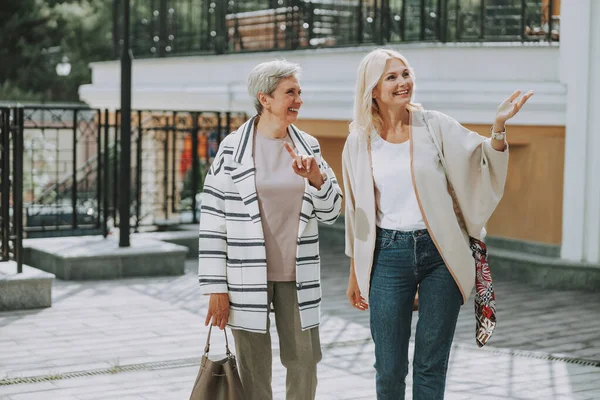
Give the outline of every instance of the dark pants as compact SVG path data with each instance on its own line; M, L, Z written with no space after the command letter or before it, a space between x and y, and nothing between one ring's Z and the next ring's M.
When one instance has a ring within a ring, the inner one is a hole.
M405 381L408 371L408 352L414 299L418 286L419 296L419 317L416 330L413 369L413 400L443 400L449 355L462 300L462 296L453 278L446 267L427 230L404 232L377 228L377 234L370 288L370 317L372 338L375 344L377 400L405 400Z

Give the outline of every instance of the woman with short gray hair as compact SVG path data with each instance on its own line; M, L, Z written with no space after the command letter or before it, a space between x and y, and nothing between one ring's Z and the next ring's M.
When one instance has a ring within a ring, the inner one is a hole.
M293 126L303 102L298 77L301 71L298 65L282 60L258 64L248 77L248 90L258 114L224 139L205 180L200 222L199 279L202 292L210 295L207 323L224 329L226 325L233 329L241 379L247 399L272 400L272 360L269 313L273 308L280 345L280 359L287 370L286 399L291 400L311 400L315 397L317 381L317 364L321 358L319 331L321 295L318 221L331 225L341 213L342 193L333 171L322 157L318 140Z

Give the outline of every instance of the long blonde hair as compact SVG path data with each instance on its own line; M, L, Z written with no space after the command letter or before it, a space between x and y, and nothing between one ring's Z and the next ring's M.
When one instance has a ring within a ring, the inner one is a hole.
M353 120L350 126L351 131L356 130L369 135L372 129L376 128L380 133L383 127L383 122L376 102L373 98L373 91L379 82L385 70L387 61L391 59L398 59L405 64L413 81L415 80L414 70L410 66L407 59L398 52L393 50L380 48L372 51L363 58L358 68L355 95ZM407 107L410 110L422 110L422 105L413 102L412 98ZM413 86L413 97L414 95L414 84Z

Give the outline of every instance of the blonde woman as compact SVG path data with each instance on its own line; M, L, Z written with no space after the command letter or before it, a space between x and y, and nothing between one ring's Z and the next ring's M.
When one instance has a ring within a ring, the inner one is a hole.
M248 90L258 114L223 140L205 181L200 223L199 276L202 293L211 295L206 322L223 329L227 325L233 330L241 379L247 400L268 400L273 398L271 386L272 360L269 313L273 305L280 346L280 358L287 371L286 400L314 400L317 383L317 364L321 358L319 331L321 294L318 221L331 225L341 213L342 193L332 170L322 157L318 140L293 126L303 103L298 77L301 71L298 65L282 60L261 63L253 69L248 78Z
M465 302L473 287L475 270L468 235L481 239L483 228L502 196L506 178L509 152L505 139L505 122L516 114L533 93L528 93L519 99L520 92L516 92L499 106L492 128L491 139L470 131L451 118L439 112L427 111L412 101L415 85L415 75L406 58L393 50L379 49L368 54L359 65L353 123L343 151L343 166L345 193L346 253L351 259L347 296L352 306L360 310L370 309L371 331L375 347L377 400L405 399L405 379L408 372L408 353L413 305L418 290L419 318L416 329L413 368L413 400L443 400L448 360L460 306ZM454 188L467 227L461 229L448 188L448 180ZM437 135L448 169L445 173L431 135Z

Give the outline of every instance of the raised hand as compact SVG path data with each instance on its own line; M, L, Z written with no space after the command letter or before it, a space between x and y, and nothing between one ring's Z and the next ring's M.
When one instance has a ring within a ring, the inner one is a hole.
M531 96L533 96L533 91L529 91L519 99L518 98L522 91L518 90L500 104L497 110L495 122L499 124L503 124L509 119L515 116L522 107Z
M295 173L300 176L307 179L312 186L318 189L320 189L324 181L315 158L312 156L298 155L288 143L283 144L293 160L292 167Z

